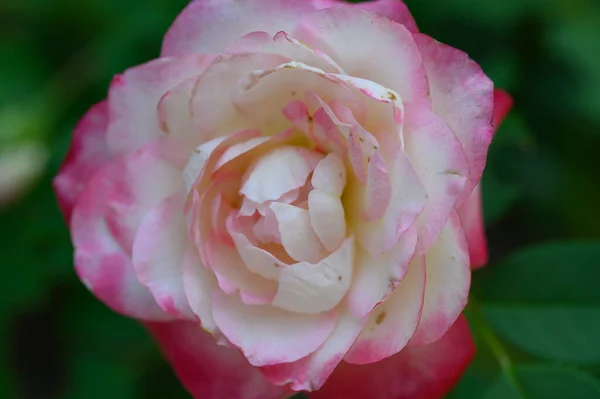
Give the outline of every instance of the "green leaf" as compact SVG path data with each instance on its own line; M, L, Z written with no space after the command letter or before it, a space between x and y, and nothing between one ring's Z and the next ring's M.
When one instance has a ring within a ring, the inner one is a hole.
M600 241L595 241L582 242L550 243L529 248L512 254L502 261L474 273L473 278L473 292L483 303L498 302L523 303L545 305L549 304L592 305L600 306L600 291L597 286L600 279Z
M528 307L504 306L485 306L485 315L492 326L506 339L520 348L534 355L550 359L554 359L572 363L589 365L600 363L600 307L590 308L549 306L545 307Z
M600 293L597 283L600 273L598 262L600 258L600 243L595 242L551 244L536 247L516 253L499 264L493 265L487 270L475 274L474 292L482 301L486 318L496 331L509 342L525 352L548 359L587 365L600 363Z
M567 398L588 399L596 399L600 398L600 382L591 376L583 372L566 368L550 366L519 366L516 371L517 377L527 399L563 399ZM519 392L519 388L515 386L507 376L502 375L485 395L484 399L525 399Z

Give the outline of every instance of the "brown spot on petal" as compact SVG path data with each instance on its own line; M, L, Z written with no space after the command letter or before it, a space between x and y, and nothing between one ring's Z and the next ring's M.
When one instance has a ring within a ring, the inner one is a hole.
M386 314L384 310L377 315L375 322L378 325L380 325L384 320L386 316Z
M365 139L363 137L359 137L359 141L364 143Z
M342 276L340 276L342 275L338 276L338 281L342 281Z
M393 101L397 100L397 96L392 92L390 92L392 91L388 92L388 98Z

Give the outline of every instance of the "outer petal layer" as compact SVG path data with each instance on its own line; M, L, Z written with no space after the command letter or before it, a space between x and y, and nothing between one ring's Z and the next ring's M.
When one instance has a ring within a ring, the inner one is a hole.
M458 317L467 303L471 277L470 270L468 248L464 233L457 215L453 212L438 239L425 255L427 272L424 303L420 323L410 342L411 345L419 345L431 343L442 337Z
M251 366L237 350L217 345L213 337L208 333L202 330L198 324L187 322L176 322L172 323L146 323L146 327L150 330L161 346L163 352L172 365L181 381L194 398L213 399L233 398L238 399L280 399L286 395L286 389L269 384L261 374L259 370Z
M315 10L309 1L285 0L203 0L191 2L177 18L164 38L161 55L166 56L181 55L193 53L222 53L230 43L251 32L258 31L264 31L272 35L280 31L291 31L300 16Z
M160 58L130 69L113 79L109 92L108 101L110 116L110 122L108 126L107 137L109 148L115 154L121 154L134 151L147 142L161 136L162 132L157 115L157 107L162 96L188 78L202 74L214 57L201 54L193 54L182 57L172 58Z
M454 131L465 150L469 162L470 172L469 177L458 201L459 205L465 201L480 179L485 165L487 150L492 138L493 84L477 64L466 53L438 42L428 36L416 33L415 38L422 56L430 85L431 100L434 112L441 117Z
M484 266L488 259L488 252L483 215L481 192L481 187L478 185L473 191L467 200L458 210L458 214L467 239L469 250L471 268L475 269Z
M294 36L329 55L332 59L342 66L348 75L373 81L399 93L403 102L415 102L425 100L428 86L427 79L419 50L410 32L403 26L379 14L345 7L335 7L311 14L302 19L294 32ZM372 62L380 58L382 62Z
M456 384L475 354L475 347L465 318L461 316L443 338L436 342L426 346L408 347L396 355L377 363L365 365L351 365L343 362L331 376L327 382L320 390L310 394L310 399L365 399L369 398L386 399L440 399Z
M405 26L410 32L418 32L418 28L414 20L407 7L402 0L389 0L367 1L354 4L350 4L344 0L312 0L314 5L319 9L329 8L337 6L354 7L380 13Z
M106 143L106 130L108 122L108 109L106 101L102 101L91 108L81 120L75 129L72 143L69 151L58 175L53 182L59 204L65 218L69 222L72 210L79 196L94 174L112 159Z
M75 269L82 282L102 301L117 312L136 318L144 320L164 320L170 318L156 303L148 288L140 284L134 272L129 253L121 246L113 236L106 221L106 207L107 197L115 174L119 169L119 164L110 164L95 175L81 195L77 204L73 211L70 225L75 252Z

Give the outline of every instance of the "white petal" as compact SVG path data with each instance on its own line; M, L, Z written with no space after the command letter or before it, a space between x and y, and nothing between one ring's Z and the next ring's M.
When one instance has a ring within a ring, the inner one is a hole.
M340 197L346 184L346 168L343 159L338 155L334 153L330 153L318 163L314 171L311 181L313 187L331 195L334 196Z
M272 306L246 306L234 295L226 295L220 292L216 292L213 298L213 316L218 326L229 341L241 349L250 363L255 366L294 362L310 354L322 345L334 328L336 319L334 314L324 313L312 315L289 312Z
M306 182L306 180L315 167L322 155L316 153L302 148L291 146L283 146L272 151L264 155L252 166L244 180L244 182L239 193L257 203L263 203L270 200L276 200L286 193L303 186Z
M352 277L354 262L354 237L349 237L336 252L316 264L312 264L305 262L295 264L281 270L278 291L272 305L288 310L303 313L317 313L329 310L339 304L349 288Z
M373 256L360 247L357 251L356 270L353 280L353 284L348 294L348 308L358 317L366 315L381 302L386 299L405 277L414 254L417 242L416 229L412 228L406 233L395 247L379 256Z
M411 262L409 271L390 297L372 312L369 321L353 346L344 359L347 363L364 364L376 362L400 352L407 344L413 335L418 324L423 304L423 296L425 289L425 263L422 257Z
M280 203L273 203L269 206L274 213L278 223L278 227L281 237L281 241L288 254L297 261L317 262L323 258L327 253L314 230L313 230L309 211L296 206Z
M315 189L309 193L308 204L311 223L313 229L327 250L331 252L337 250L343 241L346 235L346 225L343 205L339 197L333 197L320 190Z

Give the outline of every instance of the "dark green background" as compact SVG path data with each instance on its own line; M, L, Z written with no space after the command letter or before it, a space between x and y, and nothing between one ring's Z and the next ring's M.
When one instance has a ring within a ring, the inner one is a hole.
M486 220L492 261L488 268L474 273L473 294L467 312L478 346L478 357L449 399L509 399L600 398L600 212L600 2L595 0L406 0L423 32L468 52L499 85L514 95L515 107L493 141L483 182ZM49 148L50 158L43 176L22 199L0 212L0 398L187 398L145 331L134 322L110 312L79 284L72 269L72 247L49 185L67 149L74 124L89 106L103 98L112 75L158 55L161 37L186 0L6 0L0 2L0 143L3 147L21 140L42 140Z

